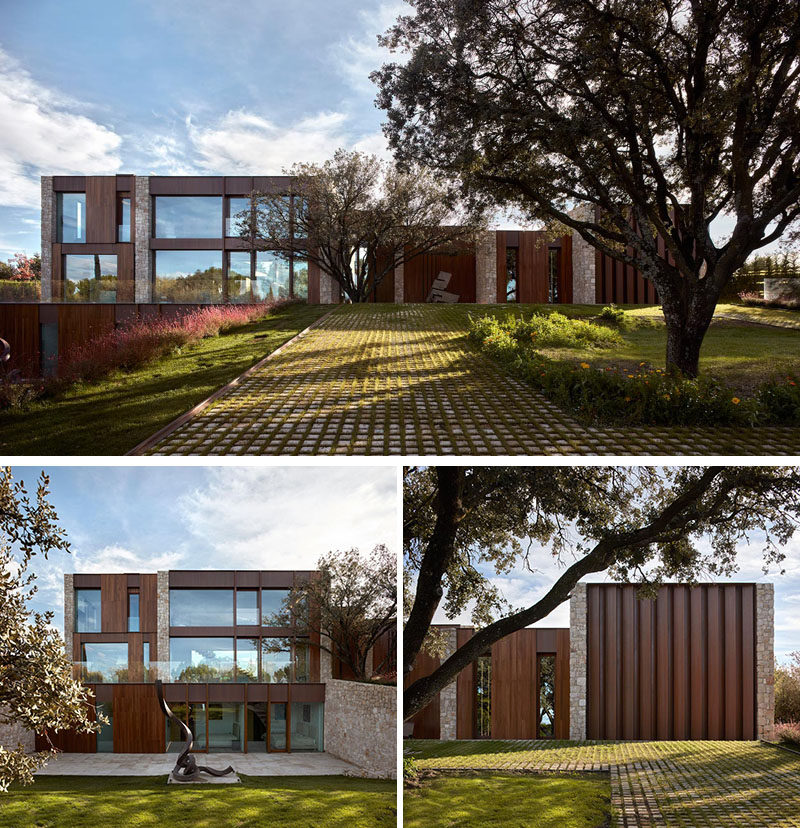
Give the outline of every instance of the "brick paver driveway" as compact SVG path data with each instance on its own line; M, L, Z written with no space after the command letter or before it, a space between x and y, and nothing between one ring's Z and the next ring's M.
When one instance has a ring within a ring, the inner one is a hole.
M507 374L472 347L466 338L464 309L439 305L365 305L338 307L316 327L243 380L233 389L147 450L156 454L544 455L565 454L657 455L800 454L800 428L710 428L586 427L537 392Z
M679 826L683 828L709 828L781 826L800 826L800 757L756 742L668 742L582 743L532 741L486 742L431 742L411 740L405 743L405 755L417 756L422 768L453 770L608 771L611 777L611 794L617 828L642 828L646 826Z

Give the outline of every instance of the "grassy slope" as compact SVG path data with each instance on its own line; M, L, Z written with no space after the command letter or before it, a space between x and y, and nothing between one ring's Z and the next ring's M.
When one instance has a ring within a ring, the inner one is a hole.
M0 794L0 826L19 828L91 828L157 826L173 826L177 828L232 828L239 826L291 825L295 828L316 828L322 825L346 828L393 828L396 824L396 782L389 780L367 780L341 777L242 777L243 785L206 787L167 787L164 777L38 777L32 787L15 787L7 794Z
M739 392L747 393L770 376L797 370L800 360L800 314L786 311L725 305L719 307L720 313L736 315L744 324L726 320L715 321L704 338L700 366L701 374L712 375ZM666 331L659 308L642 307L632 309L633 314L657 320L658 325L622 332L627 344L621 347L606 349L542 349L543 353L554 358L588 362L596 366L617 365L632 368L644 360L656 367L665 367ZM551 307L545 306L520 306L526 315L534 310L560 310L570 316L588 316L598 313L598 306ZM797 325L798 329L786 327L772 327L749 323L766 321Z
M119 373L99 383L75 387L61 399L37 403L25 412L0 412L0 453L10 455L121 455L231 380L313 322L329 309L324 306L292 305L263 320L202 341L180 353L155 362L129 374Z
M404 791L404 828L443 828L451 826L462 828L594 828L606 825L610 810L610 791L608 778L600 775L587 776L504 775L495 772L473 777L440 777L417 788Z

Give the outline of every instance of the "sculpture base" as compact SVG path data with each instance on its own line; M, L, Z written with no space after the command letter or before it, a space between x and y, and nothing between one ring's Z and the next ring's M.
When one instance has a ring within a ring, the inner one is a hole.
M219 777L212 776L207 774L201 773L198 778L188 781L181 781L176 779L171 772L167 778L167 784L173 784L181 786L219 784L225 785L236 784L242 784L238 775L234 773Z

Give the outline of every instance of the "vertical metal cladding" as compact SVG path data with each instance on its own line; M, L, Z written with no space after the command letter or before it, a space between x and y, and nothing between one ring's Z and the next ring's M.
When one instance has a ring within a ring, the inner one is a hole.
M636 585L590 584L587 589L587 739L662 740L706 739L749 740L757 737L756 660L757 623L756 614L756 584L663 585L654 600L638 599Z

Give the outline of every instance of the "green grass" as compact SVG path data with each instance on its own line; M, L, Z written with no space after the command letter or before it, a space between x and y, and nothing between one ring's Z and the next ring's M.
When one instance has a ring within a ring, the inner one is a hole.
M0 827L7 828L139 828L145 826L164 826L178 828L234 828L240 826L269 826L290 825L294 828L317 828L322 825L346 828L382 828L396 825L396 783L391 780L369 780L344 777L256 777L241 775L242 785L167 787L164 777L80 777L66 776L38 777L31 787L14 787L6 794L0 794Z
M406 789L404 793L404 828L521 828L596 828L610 824L610 787L607 775L510 775L488 773L474 776L440 777L424 782L419 789Z
M298 304L289 306L262 320L208 339L130 373L119 372L100 382L76 386L59 399L40 401L24 411L0 411L0 453L12 455L121 455L224 385L302 330L329 310L327 306Z

